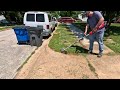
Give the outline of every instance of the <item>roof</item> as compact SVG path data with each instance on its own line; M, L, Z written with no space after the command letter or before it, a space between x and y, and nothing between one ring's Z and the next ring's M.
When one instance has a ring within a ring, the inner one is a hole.
M44 14L42 13L47 13L47 12L35 11L29 11L24 13L39 13Z

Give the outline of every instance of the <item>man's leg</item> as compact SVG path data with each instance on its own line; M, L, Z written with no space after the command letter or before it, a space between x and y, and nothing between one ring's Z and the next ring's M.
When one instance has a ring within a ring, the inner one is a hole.
M99 47L99 52L98 57L101 57L104 49L103 39L104 35L104 30L101 31L97 33L96 32L96 37Z
M87 53L92 53L93 49L94 40L95 38L95 34L91 35L89 37L90 46L89 44L89 52Z

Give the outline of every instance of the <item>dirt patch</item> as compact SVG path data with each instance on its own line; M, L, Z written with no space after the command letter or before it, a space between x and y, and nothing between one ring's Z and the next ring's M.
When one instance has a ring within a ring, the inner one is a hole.
M104 54L102 58L98 58L94 55L88 55L87 57L92 66L95 68L95 71L100 79L120 79L120 66L119 68L120 64L120 55L116 55L112 56L105 55Z
M93 72L91 72L90 68L89 70L88 62L87 64L86 58L81 55L76 56L74 55L67 55L60 53L54 51L49 48L48 45L49 42L52 37L52 36L47 40L45 40L42 46L38 48L39 49L35 51L35 55L34 53L31 58L28 61L18 73L16 77L14 78L17 79L87 79L92 78L92 79L96 78L96 77Z
M99 79L115 79L120 78L120 67L119 69L120 63L120 55L114 55L112 56L104 55L110 52L112 52L110 49L105 46L105 50L104 54L102 58L97 58L97 56L95 55L88 55L84 56L80 55L76 56L77 55L68 55L56 52L52 50L48 47L48 44L52 36L50 38L44 41L42 46L38 48L32 56L28 61L18 73L15 79ZM97 53L98 53L98 46L96 43L94 46L94 52ZM88 47L88 41L86 41L87 45L87 49Z

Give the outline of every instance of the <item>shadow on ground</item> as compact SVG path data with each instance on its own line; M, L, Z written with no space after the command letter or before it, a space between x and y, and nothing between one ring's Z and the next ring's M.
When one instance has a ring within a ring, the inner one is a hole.
M50 35L46 36L43 36L43 39L47 39L52 36Z
M81 53L88 54L88 52L89 50L84 48L80 46L74 45L70 46L76 48L75 53ZM96 53L91 53L94 55L99 55Z

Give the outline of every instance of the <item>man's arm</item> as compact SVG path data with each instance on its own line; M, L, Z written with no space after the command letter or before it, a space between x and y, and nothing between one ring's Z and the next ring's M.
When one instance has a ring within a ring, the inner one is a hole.
M104 18L101 18L95 27L95 29L94 27L92 31L95 32L97 31L100 26L100 24L101 26L103 22L104 24Z
M100 19L95 27L97 29L103 22L104 24L104 18L103 17L101 18Z
M97 30L102 23L104 23L104 19L101 13L100 12L96 12L96 15L99 20L97 24L93 30L93 32L97 31Z
M84 34L86 35L89 27L89 24L86 24L85 30Z

